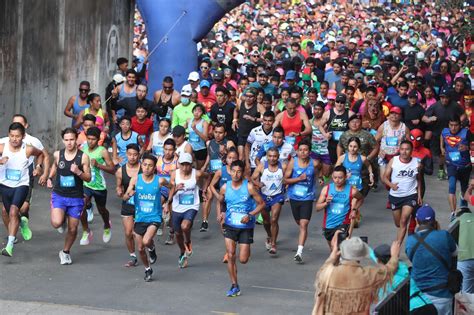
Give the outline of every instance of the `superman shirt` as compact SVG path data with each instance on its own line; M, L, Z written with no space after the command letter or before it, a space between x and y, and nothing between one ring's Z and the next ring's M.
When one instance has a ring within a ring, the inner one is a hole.
M448 128L444 128L441 135L444 142L445 149L446 153L446 160L448 164L458 167L464 167L470 165L471 161L470 162L469 142L470 134L469 129L463 128L456 134L452 134ZM463 151L458 150L460 145L464 146Z

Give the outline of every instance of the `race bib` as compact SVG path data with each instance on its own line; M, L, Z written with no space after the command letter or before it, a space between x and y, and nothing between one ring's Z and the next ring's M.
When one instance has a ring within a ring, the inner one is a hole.
M369 133L370 131L370 135L371 133L374 137L375 135L376 137L377 131L376 129L370 129Z
M221 169L222 165L222 160L218 159L212 159L214 160L210 160L210 170L214 172L220 169Z
M461 159L461 155L459 151L453 151L448 153L451 160L451 161L456 162L460 160Z
M180 194L179 197L179 204L182 205L193 205L194 203L194 194Z
M153 211L154 207L154 202L152 201L146 201L140 200L139 203L140 210L145 213L151 213Z
M243 225L245 224L241 223L242 218L246 216L248 214L244 213L240 213L232 212L230 216L230 220L232 225L239 226L239 225Z
M13 181L19 181L21 178L21 170L13 169L8 169L7 167L6 172L6 179Z
M308 187L304 185L298 184L297 183L294 187L293 192L294 190L294 195L300 197L305 197L307 195L308 191Z
M285 138L285 142L286 142L291 145L294 145L296 141L296 137L290 136L286 136Z
M164 151L162 146L153 146L153 149L152 147L154 155L159 156L163 155Z
M359 186L361 183L362 182L360 176L358 175L351 175L349 179L348 180L349 185L359 187Z
M343 133L343 131L333 131L332 137L334 139L332 140L339 141L340 138Z
M397 147L398 145L399 140L398 137L386 137L386 145L392 147Z
M336 215L342 214L344 210L344 204L338 203L331 203L329 208L329 212Z
M75 177L73 175L69 176L64 176L60 175L60 187L74 187L75 185Z
M190 132L189 135L189 141L192 142L199 142L200 138L198 134L194 132Z
M96 172L95 168L92 168L91 171L91 179L90 183L94 183L96 178Z

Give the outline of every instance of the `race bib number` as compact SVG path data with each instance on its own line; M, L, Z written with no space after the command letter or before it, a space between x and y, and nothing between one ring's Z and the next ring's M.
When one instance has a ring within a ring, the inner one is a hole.
M154 202L152 201L146 201L140 200L139 203L140 210L145 213L151 213L153 211L154 207Z
M461 155L459 151L453 151L448 153L451 160L451 161L456 162L460 160L461 159Z
M179 197L179 204L182 205L193 205L194 203L194 194L180 194Z
M153 152L156 156L160 156L163 155L164 151L163 152L163 147L161 146L153 146Z
M333 136L333 140L338 141L339 141L341 136L343 133L343 131L333 131L332 138Z
M294 145L296 141L296 137L290 136L286 136L285 138L285 142L289 143L290 145Z
M13 181L19 181L21 177L21 170L13 169L8 169L7 167L6 172L6 179Z
M305 197L307 195L308 191L308 187L304 185L296 184L294 187L294 192L295 196L301 197Z
M210 160L210 170L214 172L220 169L221 169L222 165L222 160L218 159L212 159L214 160Z
M349 179L348 180L349 185L359 187L359 186L361 183L361 179L359 175L351 175Z
M230 220L232 225L237 225L235 226L244 225L241 221L247 214L245 213L238 213L232 212L230 216Z
M399 140L398 137L386 137L386 145L392 147L397 147L398 145Z
M200 138L198 134L194 132L190 132L189 135L189 141L192 142L199 142Z
M61 174L60 179L60 187L74 187L75 185L75 177L73 175L69 176L62 176Z
M338 215L343 213L344 209L344 204L336 203L331 203L329 210L331 214L333 214Z

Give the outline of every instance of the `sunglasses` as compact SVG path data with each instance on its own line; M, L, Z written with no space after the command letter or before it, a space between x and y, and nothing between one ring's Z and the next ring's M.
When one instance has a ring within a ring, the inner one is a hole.
M169 87L163 86L163 89L168 90L173 89L173 87Z
M203 66L202 66L199 68L202 70L206 70L210 68Z
M252 94L246 94L245 97L250 98L256 97Z
M82 92L86 93L90 91L90 89L79 89L80 92Z
M335 101L335 103L343 104L346 102L340 101Z

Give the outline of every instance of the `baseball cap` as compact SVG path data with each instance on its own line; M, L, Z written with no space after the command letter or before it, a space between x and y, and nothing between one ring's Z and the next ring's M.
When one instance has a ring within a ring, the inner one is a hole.
M337 102L345 103L347 99L346 97L347 96L343 94L339 94L338 96L337 94L336 101Z
M125 82L126 78L125 80L125 77L121 74L118 73L113 76L113 80L117 85L121 83Z
M216 55L216 59L217 61L221 61L225 59L225 54L221 51L219 51Z
M180 125L175 126L172 130L172 134L173 136L177 136L178 137L186 134L186 129L182 126Z
M397 107L398 106L394 106L390 109L390 113L402 114L401 108Z
M408 94L408 98L418 98L418 94L416 90L411 90Z
M433 208L429 205L427 204L425 204L419 208L416 213L416 219L419 221L434 221L435 219L435 212Z
M212 76L214 80L222 80L223 78L223 73L222 71L219 71L215 72Z
M268 77L268 73L265 71L261 71L261 72L257 74L260 76Z
M260 52L258 50L254 50L248 55L253 56L260 56Z
M361 120L362 119L360 114L356 114L352 115L350 118L349 116L348 123L352 121L353 120L357 119Z
M325 46L324 46L320 49L320 53L326 53L330 51L329 47Z
M440 91L439 96L449 96L449 90L446 88L444 88Z
M349 41L349 43L358 44L358 42L356 38L350 38Z
M188 81L198 81L199 79L199 73L195 71L192 72L191 71L188 77Z
M181 95L184 96L191 96L192 94L192 90L189 86L185 85L185 87L184 85L181 91Z
M389 30L391 32L395 32L393 33L398 32L398 28L394 26L390 27Z
M363 74L359 72L360 73L356 73L354 76L355 79L363 79L364 77L364 75Z
M183 152L185 153L181 153L178 160L178 163L182 164L185 163L189 163L191 164L193 160L191 154L187 152Z
M374 248L374 253L377 258L382 259L386 259L391 257L391 249L389 245L387 244L383 244Z
M200 83L200 87L203 88L201 87L205 87L209 88L210 86L210 82L206 80L202 80Z
M328 91L327 98L333 100L335 100L337 95L337 94L336 90L332 90L332 89Z
M286 73L285 80L295 80L296 76L296 71L292 70L290 70Z
M416 56L417 60L424 60L425 56L424 52L420 52L422 51L418 52Z

